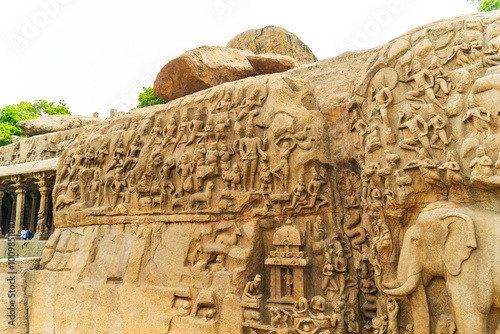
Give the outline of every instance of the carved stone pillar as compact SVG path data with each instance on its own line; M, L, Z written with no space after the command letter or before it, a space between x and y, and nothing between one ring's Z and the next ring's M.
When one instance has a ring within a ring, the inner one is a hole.
M36 232L33 240L47 240L49 237L49 229L47 225L48 221L48 210L51 210L48 207L49 197L52 192L52 184L46 174L42 173L41 175L36 175L39 180L36 184L39 185L40 199L40 206L38 214L38 220L36 226Z
M37 204L38 204L40 200L40 196L38 192L36 191L32 191L30 192L31 198L31 208L29 216L29 230L33 232L33 234L36 229L37 219L38 212L37 209Z
M16 189L16 191L15 192L17 196L16 204L15 227L15 235L19 237L22 227L22 225L24 222L25 200L26 190L22 188L24 187L24 183L17 183L13 185Z
M4 235L2 231L1 226L4 224L2 216L3 199L5 192L2 190L0 190L0 237L4 237Z

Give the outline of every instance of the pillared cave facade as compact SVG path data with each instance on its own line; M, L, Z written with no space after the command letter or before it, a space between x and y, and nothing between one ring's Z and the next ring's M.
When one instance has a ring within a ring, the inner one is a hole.
M18 229L21 225L19 197L25 184L34 184L29 193L41 193L40 214L31 220L39 239L49 236L37 271L31 272L28 287L30 333L318 333L428 334L432 333L499 334L500 322L500 14L495 12L452 18L420 27L378 48L312 63L281 73L258 75L225 83L172 100L166 104L136 110L71 132L78 134L53 154L31 143L33 153L50 155L51 167L30 166L29 173L20 174L6 169L21 163L11 159L0 171L9 200L1 212L12 212ZM2 157L15 150L14 144L3 149Z

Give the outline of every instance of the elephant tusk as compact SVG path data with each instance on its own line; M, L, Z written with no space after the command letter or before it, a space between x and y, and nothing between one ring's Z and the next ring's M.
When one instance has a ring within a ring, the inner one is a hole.
M385 288L390 289L395 289L400 287L400 285L397 279L390 282L387 282L382 284Z
M402 296L406 296L412 293L416 289L421 278L421 273L417 273L410 276L405 283L398 288L385 290L383 291L388 295L401 297Z

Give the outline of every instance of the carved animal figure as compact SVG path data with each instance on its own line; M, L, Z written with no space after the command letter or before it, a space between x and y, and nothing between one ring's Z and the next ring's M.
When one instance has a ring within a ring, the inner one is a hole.
M192 266L194 266L197 261L199 261L201 253L202 255L203 253L203 251L201 246L200 243L196 243L196 245L192 251L188 253L187 258L187 262Z
M422 210L414 226L410 227L405 235L398 266L397 280L383 285L388 288L385 293L392 296L408 296L411 304L416 334L430 334L430 319L426 293L424 287L435 277L445 277L447 290L452 302L454 316L457 325L458 333L475 334L486 333L487 317L491 307L500 307L500 248L498 244L500 237L500 213L472 207L466 207L452 202L438 202L429 205Z
M361 219L359 211L359 208L350 208L349 213L350 217L345 221L344 228L346 235L350 238L353 248L361 252L361 246L366 240L366 233L365 229L361 226L359 226Z
M226 233L222 233L218 234L215 240L215 243L220 244L222 244L230 247L236 245L238 242L238 237L239 237L243 236L240 230L235 223L233 233L230 234Z
M208 209L211 205L211 200L213 192L214 187L214 183L212 182L208 182L204 192L200 192L196 193L190 195L189 200L189 205L192 209L196 209L195 210L199 208L201 204L205 204Z
M71 182L68 187L68 189L66 193L58 196L56 202L55 206L55 210L61 210L64 206L73 204L77 201L79 186L77 182Z

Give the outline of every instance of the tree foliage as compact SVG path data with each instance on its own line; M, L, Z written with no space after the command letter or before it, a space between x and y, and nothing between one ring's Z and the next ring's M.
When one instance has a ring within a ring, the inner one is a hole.
M479 11L484 12L500 9L500 0L468 0L468 2L477 7Z
M139 94L138 98L139 102L138 106L135 108L143 108L149 106L160 104L164 104L167 102L155 96L153 92L153 88L151 87L143 87L143 92Z
M37 100L33 102L22 101L18 104L8 105L0 109L0 146L6 145L12 143L12 135L20 136L24 136L21 128L16 125L17 122L38 117L44 115L71 114L64 100L60 100L58 104L44 100Z

